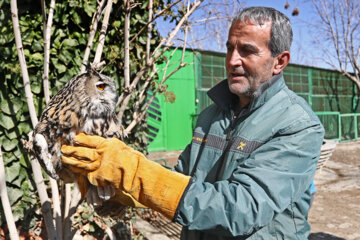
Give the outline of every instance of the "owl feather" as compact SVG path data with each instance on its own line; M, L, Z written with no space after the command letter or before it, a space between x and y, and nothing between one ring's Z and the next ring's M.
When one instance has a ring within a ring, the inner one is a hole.
M72 145L72 140L75 135L81 132L91 135L98 135L106 138L110 138L114 137L122 139L125 135L121 124L116 115L115 110L118 97L116 93L115 85L112 79L93 70L89 69L86 73L81 74L74 77L62 87L59 91L50 101L47 105L42 114L39 122L36 126L33 135L33 150L37 159L49 176L55 179L61 179L66 183L76 182L77 178L61 161L61 147L63 144ZM107 200L116 193L111 187L100 187L96 188L89 183L92 186L86 195L87 201L96 206L101 204L103 200Z

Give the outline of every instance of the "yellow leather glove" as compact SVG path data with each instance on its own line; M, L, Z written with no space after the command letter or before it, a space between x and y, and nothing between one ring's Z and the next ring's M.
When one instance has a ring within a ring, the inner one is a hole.
M174 216L179 202L191 178L182 174L171 171L154 162L147 160L145 156L139 152L134 150L118 139L106 139L96 136L88 136L84 134L78 134L74 139L75 146L68 146L64 145L62 148L63 155L62 159L63 163L69 165L70 169L75 172L87 176L88 180L94 185L99 186L111 185L120 191L124 191L131 195L135 200L163 214L171 220Z
M127 206L139 208L147 208L147 207L137 201L129 194L123 191L115 191L115 196L111 197L107 202L115 202L125 206ZM77 178L77 182L80 190L82 199L84 199L88 190L89 190L90 186L90 184L86 176L80 175Z

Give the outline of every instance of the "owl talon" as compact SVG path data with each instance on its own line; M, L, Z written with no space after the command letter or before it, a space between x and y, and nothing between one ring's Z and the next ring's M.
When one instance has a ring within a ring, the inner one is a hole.
M49 176L55 180L60 180L59 176L56 174L54 173L50 173L52 174L48 174Z
M105 201L109 200L111 197L115 196L115 191L113 187L109 186L98 186L97 189L98 194L99 198Z
M102 203L102 198L101 200L98 194L98 190L97 192L96 187L97 186L91 185L86 194L85 198L87 203L94 207L100 206Z

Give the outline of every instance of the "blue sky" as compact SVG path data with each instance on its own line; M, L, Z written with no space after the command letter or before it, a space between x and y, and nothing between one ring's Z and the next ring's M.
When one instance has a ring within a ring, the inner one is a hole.
M280 11L289 17L292 24L293 30L293 41L291 51L291 62L294 63L306 65L322 67L328 68L328 66L317 60L317 56L322 54L318 51L314 50L312 41L311 40L311 36L309 33L309 25L307 22L316 18L316 16L313 11L311 2L307 1L303 1L287 0L290 6L287 10L284 7L286 3L286 0L248 0L246 6L261 6L272 7ZM292 16L292 12L295 7L299 7L299 16Z
M317 16L314 13L311 2L308 0L303 1L297 0L249 0L245 1L241 0L239 2L244 6L248 7L251 6L261 6L272 7L280 11L289 17L291 21L293 29L293 34L294 36L291 51L291 62L293 63L324 68L330 68L318 59L322 53L313 47L312 38L309 32L310 25L308 23L315 20ZM202 49L207 50L222 51L223 53L226 49L222 46L219 46L215 38L213 37L209 37L206 39L202 40ZM169 30L169 25L159 22L160 33L163 35ZM200 28L200 30L195 30L197 35L208 34L209 29L204 30ZM297 6L299 9L299 16L292 16L292 12ZM287 1L290 5L288 9L283 8ZM222 2L219 0L213 0L209 2ZM227 26L223 31L228 32Z

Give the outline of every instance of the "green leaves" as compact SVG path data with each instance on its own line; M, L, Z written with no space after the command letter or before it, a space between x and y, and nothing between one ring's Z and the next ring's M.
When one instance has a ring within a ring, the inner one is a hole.
M8 195L10 203L11 204L13 204L17 202L23 195L23 191L20 189L8 187L7 190L8 188Z
M6 11L1 8L0 14L0 143L6 169L6 180L15 219L26 223L29 228L33 224L34 212L38 207L35 190L32 184L32 176L27 152L23 148L21 140L28 139L27 135L32 129L31 121L29 116L18 58L14 40L10 11ZM70 1L57 1L54 14L50 47L50 65L49 80L51 96L55 94L61 87L75 75L79 73L89 34L93 14L96 10L97 4L96 0L74 0ZM44 55L43 26L41 12L37 7L30 4L29 6L20 6L21 11L20 23L25 56L31 83L31 88L38 117L44 108L42 81ZM119 95L124 81L123 63L124 47L123 38L124 34L123 1L115 1L113 7L106 36L102 60L108 64L103 73L115 79ZM130 59L131 79L145 65L146 31L143 31L131 45ZM148 18L147 1L140 2L142 4L132 9L130 34L132 38L146 23ZM127 141L131 145L142 152L146 152L147 142L146 123L144 119L132 132ZM133 93L129 104L124 115L123 124L128 125L132 120L133 107L140 85ZM155 28L152 33L151 47L152 51L160 41ZM154 9L161 9L164 5L162 0L154 0ZM80 218L93 221L95 217L84 212ZM162 92L171 102L175 97L165 89ZM92 46L89 62L93 60L97 43ZM0 6L9 6L9 0L0 0ZM89 225L89 231L97 231L93 225ZM143 110L145 102L141 102L139 107ZM97 31L95 39L100 35ZM141 85L145 81L140 81Z
M11 165L6 167L5 169L6 181L11 183L14 180L19 176L20 168L20 163L14 161Z
M165 91L164 93L165 101L167 102L174 103L176 99L176 96L174 92L169 91Z
M90 1L86 3L82 6L84 6L84 10L89 17L93 17L92 16L96 9L96 5L94 1Z
M42 87L39 83L35 83L31 85L31 91L35 94L39 94L41 92L42 88Z
M15 98L11 100L7 99L2 99L0 103L0 111L9 115L15 114L17 112L22 108L23 104L22 100L19 98Z
M15 122L13 118L14 117L9 116L5 114L0 113L0 126L4 128L9 130L10 129L14 127L15 127Z
M30 54L30 58L36 61L43 61L43 54L39 53L35 53L31 55Z
M4 150L9 152L13 150L18 144L18 140L16 139L11 139L11 140L7 138L4 138L3 142L2 140L2 143Z
M66 47L73 47L78 46L78 41L75 39L65 39L63 42L63 46Z

